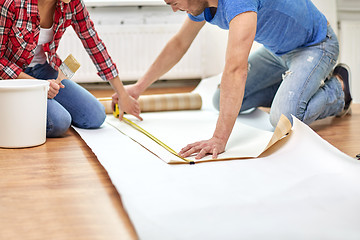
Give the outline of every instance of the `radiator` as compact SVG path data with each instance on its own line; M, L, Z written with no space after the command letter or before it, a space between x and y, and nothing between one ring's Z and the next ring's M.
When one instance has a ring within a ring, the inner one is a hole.
M120 73L120 77L122 81L132 80L136 80L143 75L148 68L155 59L167 42L179 28L182 25L174 24L157 24L151 25L142 25L126 26L122 25L100 26L96 27L100 37L105 44L113 60L116 64ZM61 41L58 52L62 60L71 52L81 65L81 66L74 76L74 80L78 82L94 82L101 81L98 75L95 67L72 28L68 28ZM203 57L208 57L208 54L202 54L203 48L200 43L204 40L201 33L195 40L183 59L170 71L161 79L199 79L207 76L204 70L204 61ZM221 67L216 71L221 72Z

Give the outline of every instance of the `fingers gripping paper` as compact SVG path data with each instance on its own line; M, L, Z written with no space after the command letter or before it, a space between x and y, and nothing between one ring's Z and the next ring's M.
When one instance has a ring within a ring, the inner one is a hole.
M274 132L262 130L245 125L237 121L234 126L233 131L229 139L225 152L219 155L217 159L213 159L210 155L198 160L193 156L183 159L173 152L178 152L188 144L193 142L211 138L218 116L216 112L210 111L181 111L179 112L167 112L149 113L143 114L144 121L140 122L130 116L127 116L136 124L130 125L110 115L107 117L106 122L144 147L164 161L171 164L177 163L202 162L217 160L225 160L251 158L258 156L291 131L291 123L286 117L282 116ZM161 142L162 144L147 136L134 125L136 125Z

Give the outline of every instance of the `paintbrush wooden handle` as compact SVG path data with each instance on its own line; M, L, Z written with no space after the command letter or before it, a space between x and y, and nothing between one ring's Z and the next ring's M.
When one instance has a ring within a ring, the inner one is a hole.
M73 54L69 54L67 58L63 61L59 68L60 69L59 73L59 75L61 71L63 75L60 79L59 76L57 82L59 83L64 79L71 79L75 73L80 67L80 65L76 59L71 55Z

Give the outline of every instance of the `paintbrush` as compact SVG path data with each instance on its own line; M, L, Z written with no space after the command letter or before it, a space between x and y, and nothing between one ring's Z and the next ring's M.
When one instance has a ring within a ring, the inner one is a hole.
M64 74L66 79L71 79L77 70L79 69L80 65L76 59L74 58L72 54L69 54L67 58L63 61L59 68L60 68L61 72Z

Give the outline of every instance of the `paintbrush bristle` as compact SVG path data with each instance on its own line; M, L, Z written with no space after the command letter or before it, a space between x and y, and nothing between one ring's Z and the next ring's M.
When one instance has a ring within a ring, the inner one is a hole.
M76 59L74 58L72 54L68 54L70 55L62 62L74 73L79 69L80 65Z

